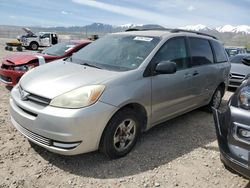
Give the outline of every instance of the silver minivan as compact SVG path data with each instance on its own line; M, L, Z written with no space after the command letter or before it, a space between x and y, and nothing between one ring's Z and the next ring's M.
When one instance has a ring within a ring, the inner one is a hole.
M155 30L139 30L110 34L92 43L66 60L61 60L32 69L24 75L17 86L11 90L10 105L11 119L14 126L31 141L53 152L65 155L72 155L89 152L100 149L104 153L111 158L122 157L131 151L135 144L139 134L160 123L203 106L218 108L228 84L230 65L224 48L216 38L205 34L180 30Z

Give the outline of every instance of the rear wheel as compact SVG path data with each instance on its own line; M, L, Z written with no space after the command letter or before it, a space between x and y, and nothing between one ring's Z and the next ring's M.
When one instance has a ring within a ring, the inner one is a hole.
M119 158L124 156L130 152L136 143L138 137L140 133L141 121L136 112L130 109L123 109L125 110L118 111L112 118L108 124L103 134L100 147L101 151L109 157L114 159L115 158Z
M19 46L15 49L17 49L17 51L22 51L23 50L21 46Z

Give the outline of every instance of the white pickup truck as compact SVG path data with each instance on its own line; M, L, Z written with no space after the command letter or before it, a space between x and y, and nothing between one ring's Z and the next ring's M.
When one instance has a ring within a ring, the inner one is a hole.
M35 34L31 30L27 28L23 28L23 29L27 34L20 37L17 38L19 39L22 44L23 47L27 49L36 50L40 47L48 47L50 46L58 43L58 37L56 33L54 32L39 32Z

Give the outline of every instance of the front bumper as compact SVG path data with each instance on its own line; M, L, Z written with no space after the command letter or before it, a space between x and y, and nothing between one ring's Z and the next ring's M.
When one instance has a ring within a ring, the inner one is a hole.
M30 140L35 143L53 152L65 155L74 155L94 151L99 148L99 144L103 131L108 122L116 110L114 106L100 102L98 102L91 106L80 109L66 109L53 107L48 105L44 105L30 101L22 101L17 87L14 87L11 92L10 105L10 112L13 125L25 136ZM70 148L67 147L73 146Z
M9 86L15 86L19 81L21 77L22 77L25 72L12 70L4 69L0 68L0 81L5 84Z
M250 142L246 141L244 138L240 138L238 130L242 126L248 130L250 130L250 112L242 109L231 106L228 106L225 112L220 112L213 108L213 112L218 143L221 155L221 159L224 164L245 177L250 179Z

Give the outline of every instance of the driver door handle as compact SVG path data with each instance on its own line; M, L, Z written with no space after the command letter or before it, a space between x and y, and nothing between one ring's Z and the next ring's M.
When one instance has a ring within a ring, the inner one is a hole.
M199 74L198 71L194 71L193 74L193 76L195 76Z

